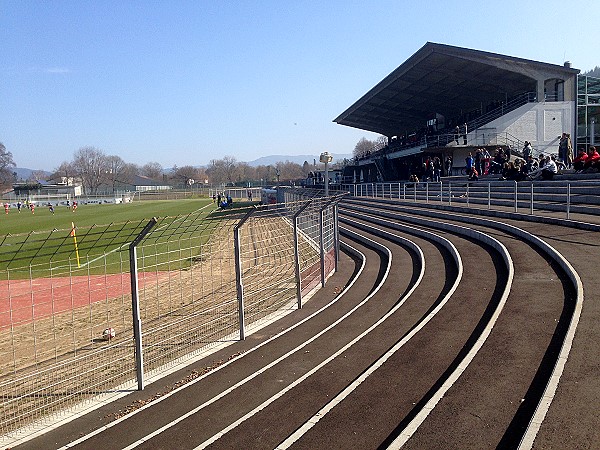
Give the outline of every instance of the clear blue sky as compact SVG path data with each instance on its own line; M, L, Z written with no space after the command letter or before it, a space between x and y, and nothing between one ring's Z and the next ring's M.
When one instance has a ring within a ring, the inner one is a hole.
M499 53L556 64L569 60L575 68L587 71L600 64L600 0L413 1L261 0L246 1L62 0L0 0L0 140L11 153L18 167L51 170L64 161L70 161L77 149L89 145L133 163L158 162L165 167L203 164L230 155L243 162L274 154L351 153L359 138L375 139L377 135L332 123L335 118L428 41Z

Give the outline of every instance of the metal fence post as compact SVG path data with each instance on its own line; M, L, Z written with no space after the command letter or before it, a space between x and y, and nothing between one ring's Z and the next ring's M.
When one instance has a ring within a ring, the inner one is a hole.
M488 182L488 210L492 209L491 208L491 182Z
M569 182L567 185L567 212L566 210L567 215L567 219L570 219L570 211L571 193L571 185Z
M324 219L323 215L324 215L325 208L320 210L319 218L320 240L319 248L320 246L320 259L321 279L321 283L322 287L325 287L325 263L324 240Z
M321 277L321 281L322 287L325 287L326 282L325 277L326 279L325 272L325 253L324 230L324 214L326 210L332 202L336 200L335 198L331 198L330 200L325 203L322 207L320 211L319 217L320 237L320 247Z
M334 204L333 214L334 236L333 235L334 243L334 271L337 272L339 267L338 268L339 260L339 242L338 213L339 215L338 208L338 204L337 200Z
M429 182L426 182L426 203L429 203Z
M444 182L440 181L440 203L443 203L443 183Z
M139 300L138 268L137 259L137 246L156 224L158 219L152 218L135 239L129 244L130 272L131 293L132 303L132 310L133 330L135 346L136 374L138 390L143 390L144 388L143 349L142 344L142 334L140 313Z
M535 183L531 182L530 191L531 189L530 196L530 214L533 215L534 213L534 184Z
M250 210L246 214L234 228L234 245L235 261L236 287L238 306L238 310L240 333L240 340L245 340L245 323L244 300L242 273L241 246L241 243L239 231L242 226L256 210L256 206Z
M466 188L466 192L465 194L466 198L466 203L468 208L469 206L469 182L467 180Z
M514 202L515 200L514 207L514 211L515 213L518 212L518 186L516 181L514 181Z
M296 288L296 293L297 299L298 309L302 308L301 280L300 267L299 247L298 230L298 219L300 215L312 202L312 200L309 200L299 209L293 217L294 229L294 260L295 266Z
M448 185L448 203L450 207L452 204L452 195L451 186L451 182L449 182Z

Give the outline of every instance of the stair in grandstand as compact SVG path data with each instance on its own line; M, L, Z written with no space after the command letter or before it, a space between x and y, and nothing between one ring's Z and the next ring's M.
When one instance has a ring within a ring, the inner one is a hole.
M389 181L396 180L400 177L393 164L385 157L379 158L374 159L375 165L377 169L379 176L382 181Z

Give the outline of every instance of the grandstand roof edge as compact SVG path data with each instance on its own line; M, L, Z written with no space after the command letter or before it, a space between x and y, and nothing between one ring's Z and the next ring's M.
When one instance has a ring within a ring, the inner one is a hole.
M580 73L580 69L575 69L561 65L552 64L484 51L431 42L426 42L423 46L393 71L333 120L336 123L362 129L354 120L348 120L350 116L408 73L420 63L434 54L440 55L450 60L469 59L486 66L493 67L498 71L503 70L509 72L520 73L509 68L511 64L525 65L534 71L555 73L559 75L572 76ZM501 70L498 66L498 62L503 63Z

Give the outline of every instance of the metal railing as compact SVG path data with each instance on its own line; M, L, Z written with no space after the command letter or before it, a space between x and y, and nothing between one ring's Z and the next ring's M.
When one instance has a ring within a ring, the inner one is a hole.
M424 182L366 183L341 186L341 189L357 197L365 197L454 206L513 212L534 215L561 216L572 220L572 214L588 215L588 219L600 223L600 180L576 181L526 181L518 183L514 181L482 181L450 180L439 182Z
M337 203L340 197L322 198L316 193L295 193L286 203L248 208L217 210L206 218L198 213L139 222L0 237L0 325L0 435L6 435L35 421L45 421L50 413L61 411L113 389L144 389L144 374L155 374L225 340L244 338L249 328L255 329L267 323L273 315L298 308L337 269Z

